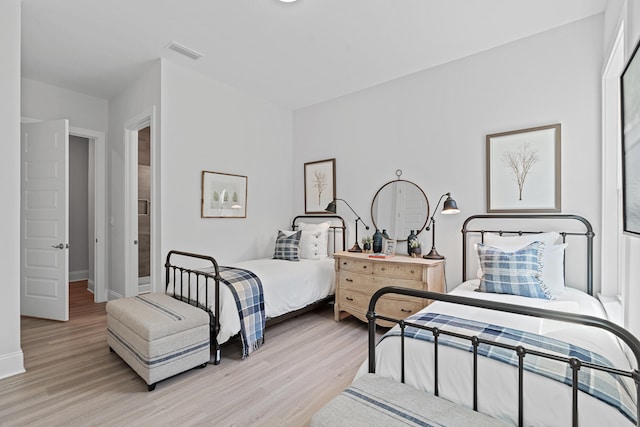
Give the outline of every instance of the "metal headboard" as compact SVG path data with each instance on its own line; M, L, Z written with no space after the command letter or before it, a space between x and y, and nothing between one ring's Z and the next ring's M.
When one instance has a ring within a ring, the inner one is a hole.
M499 228L495 229L475 229L469 228L470 223L475 220L509 220L513 219L522 220L565 220L576 221L583 224L585 232L566 231L562 231L558 229L552 229L561 235L563 243L566 242L567 236L582 236L586 238L586 267L587 293L593 296L593 239L595 234L589 221L579 215L564 214L482 214L469 216L463 224L462 231L463 236L462 255L462 277L463 281L467 281L467 246L470 233L476 235L480 235L481 242L484 242L484 237L485 233L521 235L526 234L535 234L543 232L539 230L507 230ZM530 224L526 227L533 227Z
M296 230L298 222L302 220L311 218L318 219L328 220L331 224L329 228L331 230L331 234L333 238L333 248L336 253L336 233L340 233L342 237L341 239L342 247L342 251L346 250L346 224L344 220L341 216L337 215L300 215L293 218L291 230ZM338 223L341 225L334 225L334 223Z

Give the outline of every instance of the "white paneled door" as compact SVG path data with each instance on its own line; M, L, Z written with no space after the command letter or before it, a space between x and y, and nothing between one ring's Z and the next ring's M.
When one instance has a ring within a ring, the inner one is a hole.
M21 314L24 315L64 321L69 320L68 265L69 246L68 231L68 134L69 126L67 120L22 124L21 153Z

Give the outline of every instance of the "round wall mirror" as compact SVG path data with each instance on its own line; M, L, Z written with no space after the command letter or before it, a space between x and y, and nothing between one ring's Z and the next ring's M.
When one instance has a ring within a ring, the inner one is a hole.
M416 234L420 233L426 226L430 213L428 200L423 190L413 182L398 178L383 185L374 196L371 207L371 217L375 228L381 230L386 229L388 237L401 241L405 241L412 230L416 230Z

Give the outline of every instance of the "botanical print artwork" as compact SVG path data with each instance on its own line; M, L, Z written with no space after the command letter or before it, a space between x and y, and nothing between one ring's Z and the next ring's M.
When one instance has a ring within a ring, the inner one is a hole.
M313 186L317 192L318 205L320 205L323 191L327 188L328 183L328 179L326 173L318 169L314 169L313 173L314 177L313 182Z
M560 212L561 193L560 182L561 161L560 138L561 124L557 124L487 135L486 140L487 182L487 212Z
M335 175L335 159L328 159L319 161L304 163L304 180L305 202L305 213L326 213L325 208L334 200L336 192Z
M201 213L201 218L226 218L231 217L242 218L246 218L247 192L248 181L246 176L214 172L202 171L202 180Z
M538 162L539 158L536 150L532 148L530 142L524 142L517 150L511 151L507 151L503 153L502 160L505 165L510 171L518 187L518 200L522 201L523 194L523 190L527 175L533 166Z
M223 206L230 201L235 205L239 204L238 203L239 199L237 191L233 191L233 193L231 196L231 201L229 198L229 192L225 191L227 190L223 188L221 197L217 190L213 192L212 200L210 206L211 209L221 206Z

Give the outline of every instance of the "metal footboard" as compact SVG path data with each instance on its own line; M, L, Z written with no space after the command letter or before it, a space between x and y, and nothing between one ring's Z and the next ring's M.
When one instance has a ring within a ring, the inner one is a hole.
M168 292L169 285L173 282L173 290L172 297L205 310L210 315L210 342L215 351L214 364L219 364L221 359L220 348L217 338L220 327L220 283L219 268L215 259L209 256L175 250L171 250L167 255L165 265L165 292ZM172 258L176 256L206 261L208 265L198 269L176 265L172 263ZM214 283L214 311L209 308L211 299L209 293L210 283ZM199 283L204 280L204 295L201 295ZM194 290L192 293L192 285L194 285Z
M405 382L405 328L409 326L429 331L433 334L434 358L434 394L438 397L438 337L445 335L469 340L473 348L473 409L477 411L478 389L478 373L477 368L478 346L484 344L501 347L515 351L518 356L518 387L519 391L518 402L518 425L524 425L523 403L524 397L523 383L525 354L530 354L567 363L570 367L573 375L572 390L572 426L578 426L578 372L582 367L595 369L630 378L635 382L637 419L640 420L640 374L638 368L640 361L640 342L635 336L625 329L607 320L591 316L561 312L478 299L396 287L386 287L377 291L371 298L367 315L369 328L369 373L375 373L376 359L376 320L380 319L398 324L401 330L400 338L401 344L401 382ZM511 346L474 336L450 332L437 328L416 324L400 319L396 319L376 314L375 309L378 299L386 294L395 294L440 301L554 320L595 327L612 333L626 344L636 359L636 369L629 371L583 362L576 358L563 357L526 348L522 346Z

